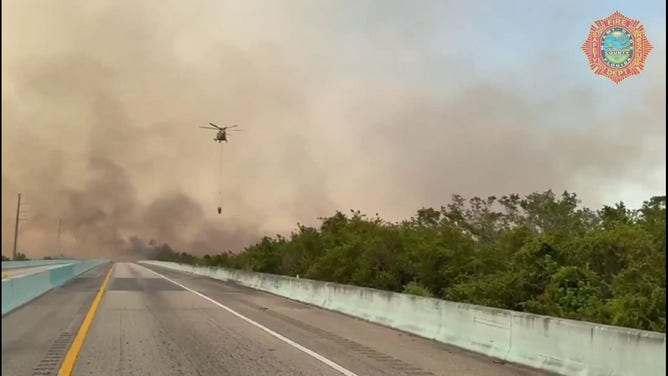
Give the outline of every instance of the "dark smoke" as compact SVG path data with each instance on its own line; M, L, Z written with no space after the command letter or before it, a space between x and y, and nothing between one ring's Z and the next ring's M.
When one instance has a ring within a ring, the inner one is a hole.
M138 256L142 259L154 259L163 254L171 254L176 251L167 244L160 244L155 240L151 240L147 242L137 237L131 237L121 250L121 253L135 258Z
M63 223L73 238L66 248L77 254L91 254L112 255L118 258L131 258L155 256L163 247L197 253L208 252L238 251L254 239L255 234L226 231L226 227L205 218L203 209L197 202L182 193L171 193L158 198L147 204L142 204L137 197L136 190L121 167L112 161L102 157L93 157L88 164L90 180L82 189L70 189L61 191L59 201L64 204L58 212L62 214ZM32 221L36 223L49 221L49 215L38 210Z

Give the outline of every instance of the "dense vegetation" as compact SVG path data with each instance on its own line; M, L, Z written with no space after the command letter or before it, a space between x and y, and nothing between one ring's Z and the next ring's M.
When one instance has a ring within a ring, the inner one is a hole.
M460 196L454 196L450 204L439 209L425 208L418 211L416 217L397 223L389 223L377 217L371 219L356 211L347 216L339 212L329 218L321 218L319 229L301 225L289 236L266 237L237 255L227 253L197 257L184 253L162 252L158 258L163 260L243 269L260 272L289 275L435 297L462 302L635 328L666 332L666 196L653 197L638 210L629 210L622 203L595 211L580 207L576 195L566 192L559 196L548 191L522 197L514 195L466 200Z
M2 255L2 261L25 261L29 260L25 254L20 252L17 252L17 254L15 258L11 259L8 257L4 255Z

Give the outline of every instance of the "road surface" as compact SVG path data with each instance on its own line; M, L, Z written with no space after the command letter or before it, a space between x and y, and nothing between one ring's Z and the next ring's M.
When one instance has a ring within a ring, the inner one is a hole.
M542 373L511 365L497 363L489 359L391 329L254 290L207 278L156 267L127 263L118 263L93 269L66 285L50 292L2 318L2 373L9 375L54 375L65 363L73 362L73 375L323 375L473 375L477 376L538 375ZM106 275L111 270L106 292L99 302L91 325L87 327L84 320ZM82 326L86 335L81 347L70 346Z
M9 279L27 275L36 273L64 266L71 264L66 264L46 265L42 266L30 267L18 268L2 270L2 279Z

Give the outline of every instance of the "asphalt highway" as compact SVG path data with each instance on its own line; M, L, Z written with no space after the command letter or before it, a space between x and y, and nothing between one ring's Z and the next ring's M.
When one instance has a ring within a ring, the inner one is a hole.
M513 365L498 363L488 358L343 315L232 284L157 267L128 263L97 267L65 285L2 317L2 375L55 375L71 366L73 375L335 375L469 375L474 376L538 375L542 373ZM106 285L106 292L96 299L101 285Z

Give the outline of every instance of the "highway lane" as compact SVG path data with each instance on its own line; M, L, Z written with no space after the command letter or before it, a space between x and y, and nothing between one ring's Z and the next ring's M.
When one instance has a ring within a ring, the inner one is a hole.
M514 366L495 363L491 360L387 328L257 291L211 279L177 272L158 267L119 262L115 267L106 293L101 303L74 368L74 375L124 375L128 374L177 375L472 375L536 375L540 373Z
M106 292L101 299L81 347L70 346L80 328L109 267L99 267L2 318L2 373L10 375L55 375L67 353L74 362L73 375L377 375L473 375L477 376L538 375L542 373L512 365L496 363L490 359L374 324L229 283L157 267L117 262L111 272Z
M118 263L115 267L108 289L96 315L74 369L74 375L292 375L341 375L327 365L249 324L199 296L190 292L136 264Z
M66 264L48 265L32 267L19 268L11 269L7 269L2 271L2 279L9 279L18 277L32 274L68 265L71 265L68 263Z

